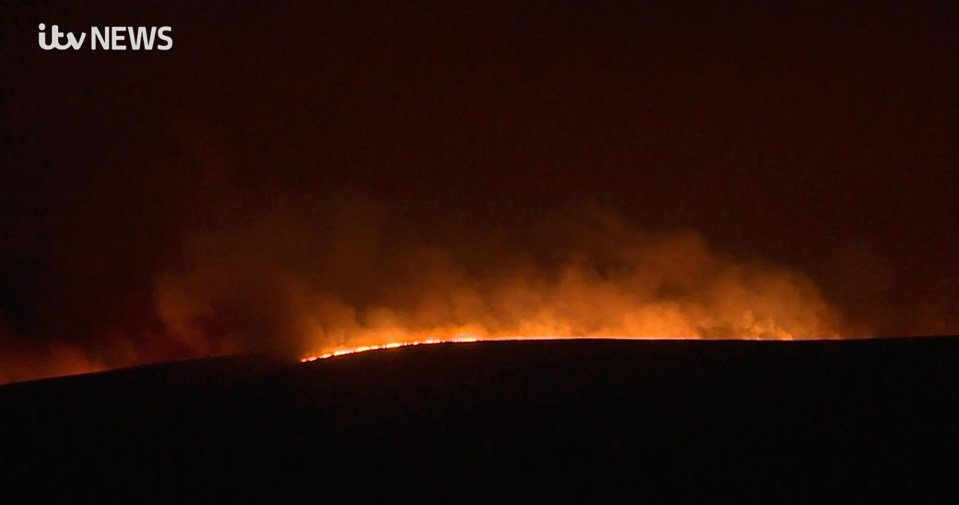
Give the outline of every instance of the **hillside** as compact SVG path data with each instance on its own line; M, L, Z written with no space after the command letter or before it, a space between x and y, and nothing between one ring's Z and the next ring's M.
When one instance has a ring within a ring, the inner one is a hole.
M959 338L837 342L679 342L567 341L452 344L378 351L299 365L255 356L191 361L0 387L1 493L33 502L84 495L133 498L160 493L172 496L291 496L305 489L341 489L360 477L363 484L350 493L382 492L397 483L469 495L503 489L512 481L530 489L593 493L619 487L638 493L712 493L835 501L956 491L953 475L959 461Z

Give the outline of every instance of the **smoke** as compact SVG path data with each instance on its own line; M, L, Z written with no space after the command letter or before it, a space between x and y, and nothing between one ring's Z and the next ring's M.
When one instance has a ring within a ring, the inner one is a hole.
M797 271L756 260L737 259L714 249L693 229L649 233L610 210L588 204L560 215L526 216L511 225L478 224L437 212L429 216L407 212L406 208L342 191L326 199L303 195L271 200L270 206L243 210L242 206L230 204L222 219L209 220L181 236L175 251L156 267L149 284L148 319L109 300L120 313L95 336L74 342L57 338L28 346L14 338L3 350L2 382L91 371L170 359L265 351L297 356L352 346L425 339L488 338L534 336L579 337L795 339L848 337L848 328L811 279Z
M312 352L347 346L431 338L533 336L608 336L642 338L732 338L765 339L833 338L839 336L841 320L811 280L799 272L761 262L737 260L712 249L700 235L690 230L656 233L644 232L610 210L588 206L564 215L533 219L514 228L472 226L450 221L424 226L397 219L389 207L364 198L337 199L319 203L302 201L277 205L238 226L201 232L189 239L177 266L155 277L156 308L168 336L198 355L249 351Z
M793 339L850 337L870 334L862 325L853 326L810 277L793 268L723 253L692 229L644 230L609 208L585 204L560 213L514 204L515 219L484 221L448 209L373 198L335 187L322 196L311 189L297 191L286 182L272 185L245 179L223 143L195 128L182 128L182 150L156 162L146 177L116 180L115 196L78 216L73 205L61 205L42 231L56 247L28 241L7 246L23 257L28 268L11 263L7 278L21 279L0 308L0 383L175 359L252 352L272 352L297 357L343 347L425 339L537 336L578 337ZM140 211L117 217L116 200ZM862 263L860 256L848 253L841 263ZM81 233L73 223L88 223ZM34 270L43 277L26 278Z

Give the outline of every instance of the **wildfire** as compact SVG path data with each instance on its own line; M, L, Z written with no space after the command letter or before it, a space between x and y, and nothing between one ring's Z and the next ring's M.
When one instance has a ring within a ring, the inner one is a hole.
M379 350L392 349L404 347L452 343L466 343L479 341L481 339L474 337L462 337L464 338L442 339L428 339L419 341L393 342L344 348L339 348L335 350L321 354L309 356L301 359L300 362L309 362L341 356Z
M463 336L446 339L433 338L429 339L366 345L351 347L340 347L330 351L301 358L300 363L307 363L342 356L374 351L407 347L443 344L473 343L483 341L511 342L520 341L580 340L640 340L632 337L601 336L589 337L547 336L518 336L496 337ZM659 339L663 340L678 340L676 339Z

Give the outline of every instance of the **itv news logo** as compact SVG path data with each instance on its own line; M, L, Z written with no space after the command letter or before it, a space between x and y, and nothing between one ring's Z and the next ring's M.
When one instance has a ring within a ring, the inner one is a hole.
M50 33L46 33L46 27L45 23L39 23L38 44L44 50L78 50L84 47L84 42L89 39L89 50L111 50L115 51L134 50L154 50L167 51L173 47L172 28L168 26L157 27L133 26L90 27L89 33L80 31L79 36L71 32L61 32L58 25L52 25Z

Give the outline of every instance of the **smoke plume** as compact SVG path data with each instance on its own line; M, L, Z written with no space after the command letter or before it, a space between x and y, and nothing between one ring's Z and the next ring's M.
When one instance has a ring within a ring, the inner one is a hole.
M840 318L811 280L799 272L755 261L738 261L712 249L700 235L690 229L657 234L642 231L611 211L589 206L562 216L539 218L514 229L468 229L456 223L442 223L425 232L396 221L385 206L367 200L340 201L317 204L281 205L235 228L202 232L188 240L179 266L156 276L156 307L168 335L197 354L273 350L304 353L342 347L429 338L535 336L582 337L799 339L838 337Z

